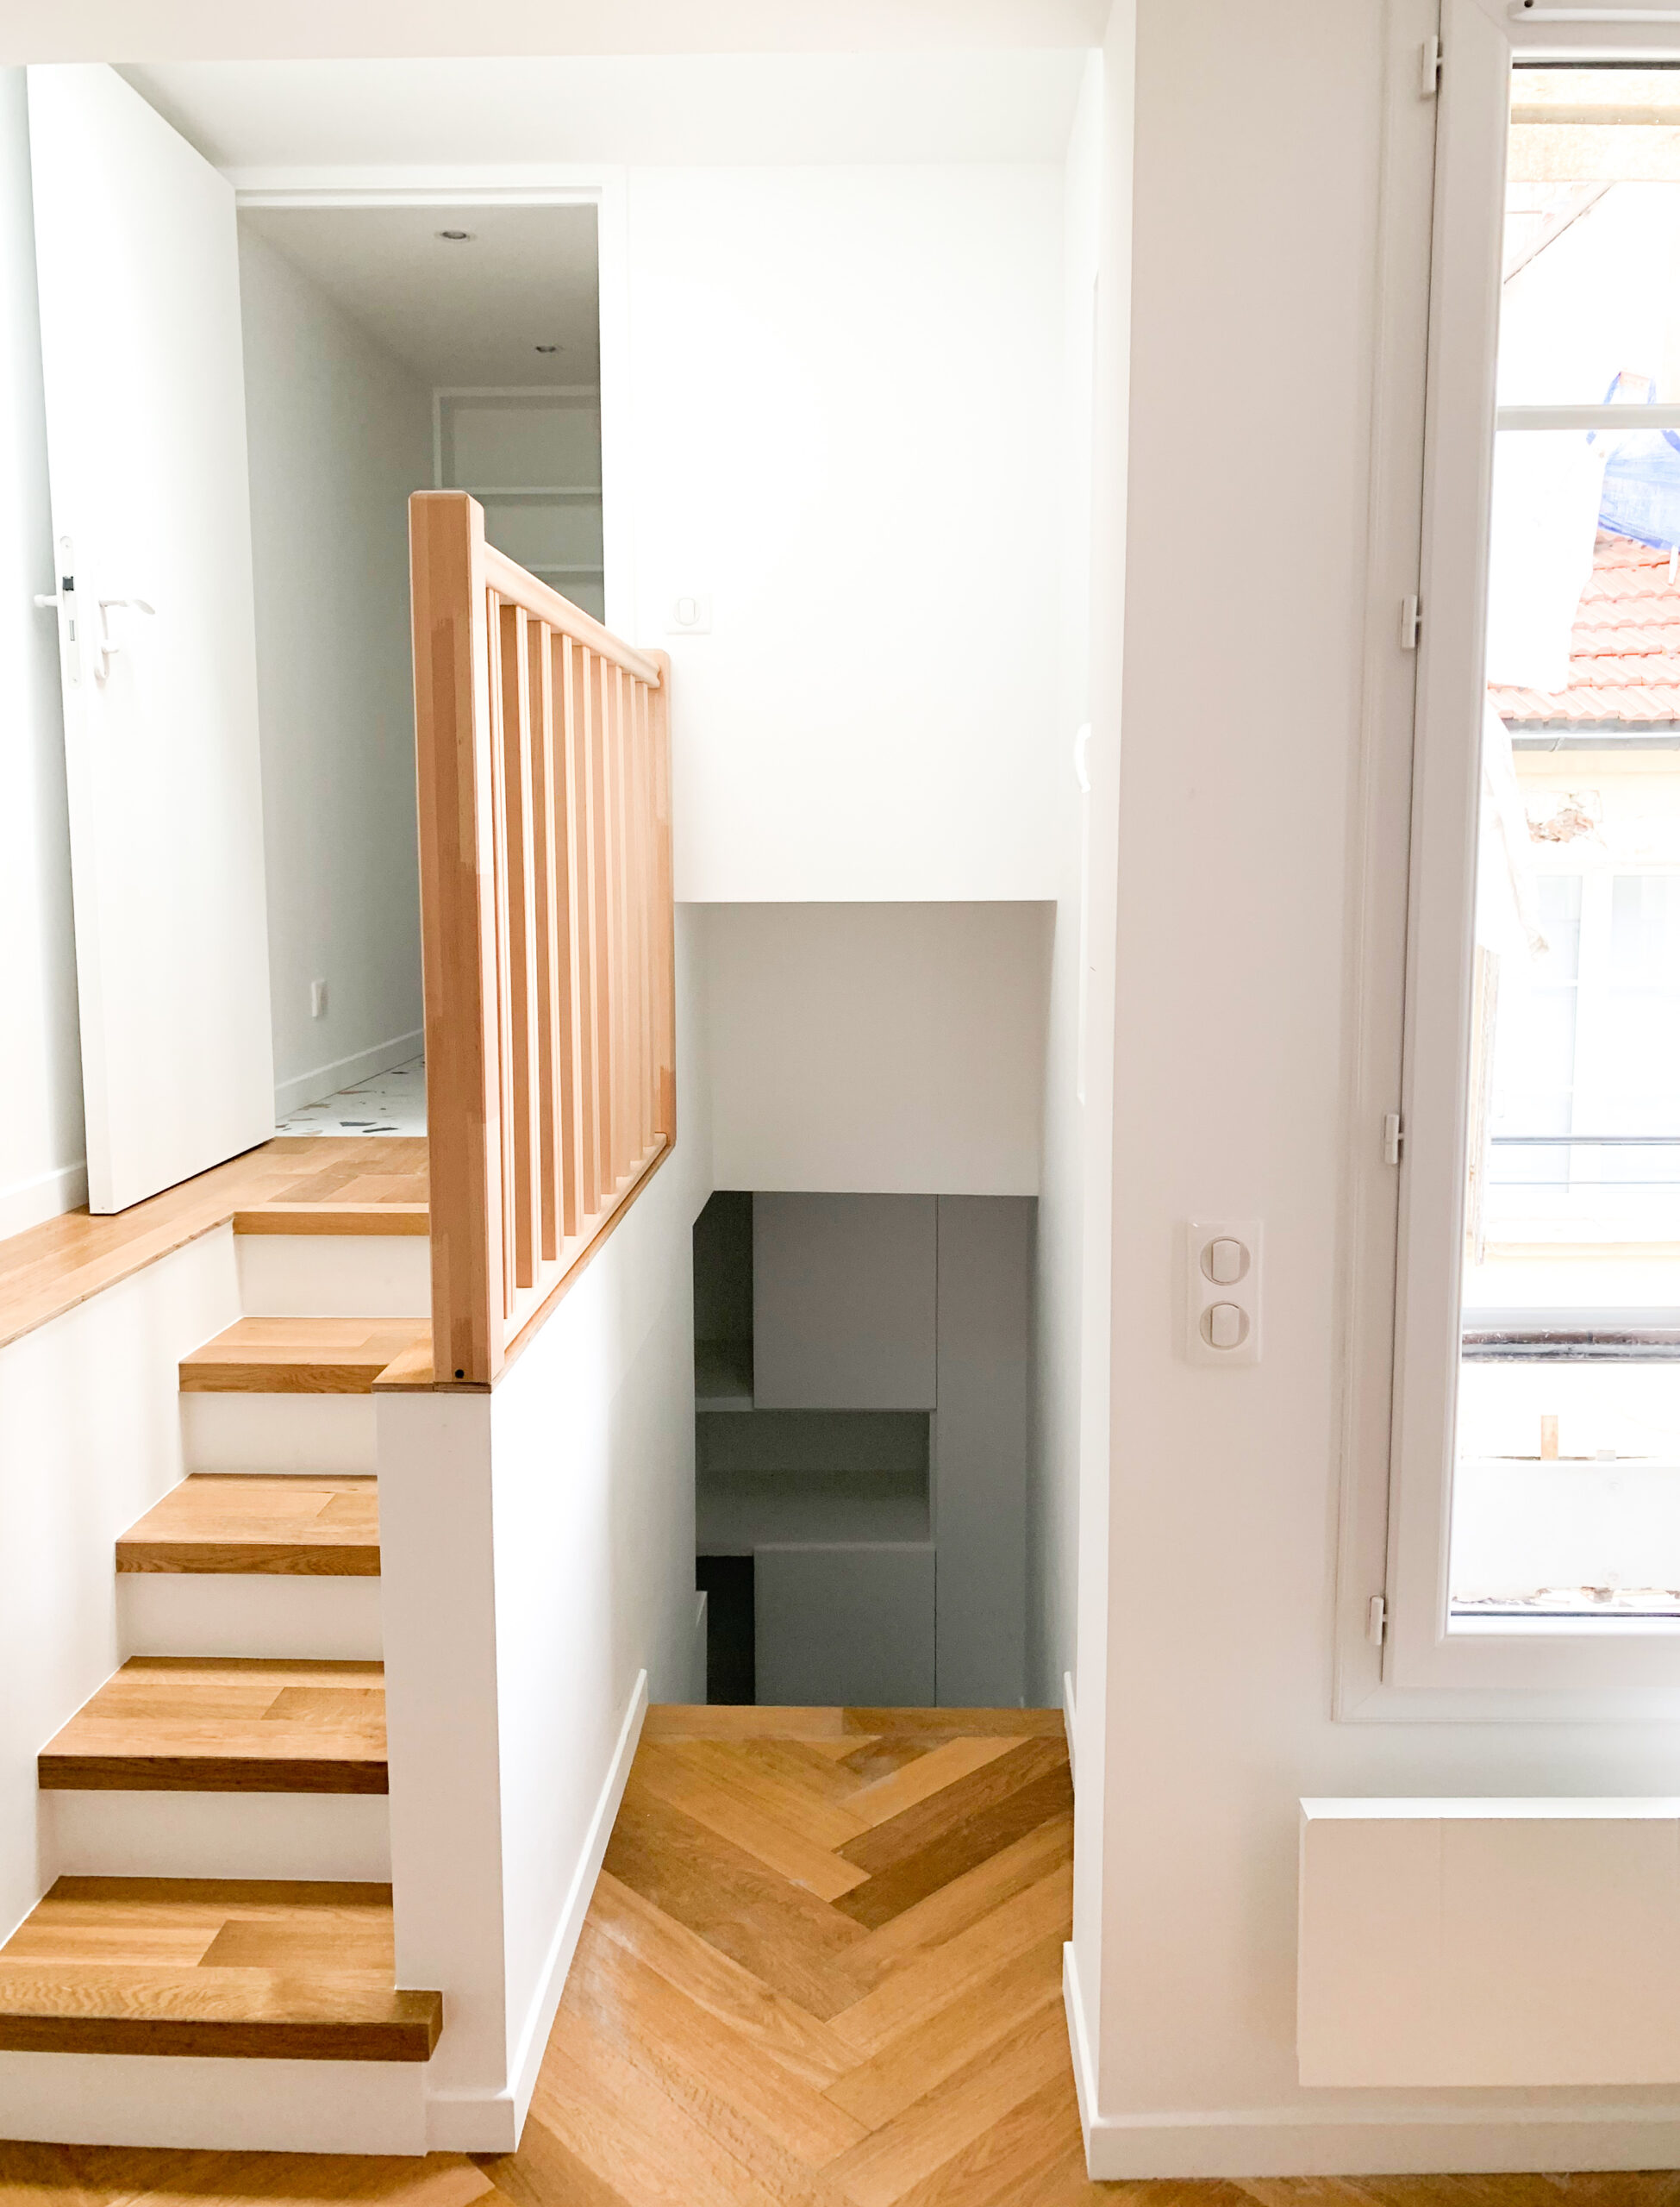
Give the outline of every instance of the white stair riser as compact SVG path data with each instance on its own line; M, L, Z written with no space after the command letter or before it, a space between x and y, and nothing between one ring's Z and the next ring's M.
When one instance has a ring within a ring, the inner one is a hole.
M372 2154L418 2155L426 2152L426 2064L0 2052L0 2135L13 2140L92 2145Z
M43 1857L59 1875L390 1881L388 1800L384 1796L68 1790L47 1790L40 1795Z
M425 1235L372 1235L353 1236L237 1235L234 1245L243 1312L253 1316L334 1316L427 1320L430 1314L430 1242Z
M180 1397L184 1466L187 1471L237 1472L372 1473L376 1469L377 1445L372 1395L230 1392L186 1392Z
M119 1572L116 1578L119 1640L124 1655L190 1655L329 1660L378 1660L381 1654L380 1581L377 1577L258 1573L239 1574Z

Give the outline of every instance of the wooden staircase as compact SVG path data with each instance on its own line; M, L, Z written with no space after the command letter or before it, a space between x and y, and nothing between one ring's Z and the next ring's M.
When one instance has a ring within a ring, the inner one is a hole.
M102 2058L134 2054L384 2065L427 2062L442 2027L442 1995L397 1985L378 1614L379 1535L371 1393L379 1372L424 1334L428 1304L425 1205L400 1202L267 1204L234 1215L235 1247L246 1315L182 1361L178 1371L187 1475L116 1541L118 1616L128 1658L39 1754L38 1782L64 1873L0 1952L0 2051ZM378 1316L347 1315L346 1297L360 1296Z

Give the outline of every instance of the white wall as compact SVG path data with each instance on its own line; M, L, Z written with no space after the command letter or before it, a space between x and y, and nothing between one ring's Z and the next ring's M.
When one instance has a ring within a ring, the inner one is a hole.
M115 1541L183 1476L177 1365L180 1358L240 1315L231 1232L224 1229L201 1238L0 1350L0 1673L8 1682L0 1699L0 1940L6 1936L57 1874L36 1786L36 1757L41 1748L116 1667L120 1660Z
M1061 178L1056 167L1004 163L967 166L631 170L628 215L637 638L672 651L677 896L693 901L1037 898L1057 893L1051 778L1064 766L1057 698ZM665 637L671 600L682 592L710 596L711 634Z
M1075 1669L1079 1482L1082 1269L1084 1260L1084 1146L1096 1117L1083 1097L1086 1036L1081 1004L1090 964L1086 874L1104 855L1090 848L1096 824L1075 772L1074 738L1090 719L1091 447L1096 306L1101 248L1098 222L1104 73L1101 54L1090 57L1072 126L1064 176L1059 590L1061 628L1058 728L1063 755L1052 785L1059 872L1043 1077L1042 1152L1034 1277L1033 1388L1027 1503L1027 1697L1034 1704L1053 1706L1064 1697L1064 1679ZM1083 758L1089 779L1092 736Z
M761 1191L1035 1194L1039 1183L1042 1062L1052 911L1042 903L805 903L714 905L698 909L704 922L714 1124L713 1173L717 1186Z
M1673 1790L1673 1729L1644 1723L1333 1722L1330 1714L1339 1441L1340 1191L1346 1147L1372 1135L1347 1122L1343 1018L1352 777L1358 753L1385 20L1375 0L1283 0L1260 15L1230 0L1141 0L1138 17L1127 575L1124 605L1099 571L1098 712L1108 713L1104 667L1124 645L1115 1053L1113 1401L1105 1598L1082 1604L1076 1947L1098 2173L1103 2176L1672 2166L1680 2154L1680 2106L1659 2090L1458 2093L1302 2090L1295 2060L1296 1800L1303 1795L1647 1795ZM1266 1222L1265 1358L1240 1372L1191 1368L1177 1351L1174 1245L1180 1221L1221 1211ZM1397 98L1415 98L1417 44L1394 14ZM1403 303L1414 330L1427 305L1421 290ZM1105 414L1122 395L1101 374Z
M0 1002L0 1061L7 1067L4 1104L0 1107L0 1238L85 1201L81 1087L62 726L54 616L33 607L33 594L55 589L47 485L24 72L0 70L0 779L8 795L0 808L0 937L8 982Z
M406 499L432 482L431 395L265 239L241 225L240 249L252 499L275 1075L278 1115L418 1052L422 1022ZM327 1016L310 1016L310 984L328 982Z
M490 1395L393 1395L378 1403L384 1604L399 1983L447 1988L445 2029L428 2075L433 2145L495 2151L514 2143L634 1746L640 1676L654 1700L692 1700L703 1692L703 1654L695 1642L692 1223L712 1190L703 1008L695 916L678 911L678 1137L675 1153Z

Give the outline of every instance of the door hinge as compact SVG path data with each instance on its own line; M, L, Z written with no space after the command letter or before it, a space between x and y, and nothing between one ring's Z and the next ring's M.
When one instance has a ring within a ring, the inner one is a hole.
M1365 1635L1370 1644L1380 1648L1383 1643L1386 1626L1386 1606L1384 1597L1380 1594L1371 1597L1368 1604Z
M1402 597L1399 624L1399 643L1402 651L1415 651L1418 647L1421 630L1421 600L1415 594Z
M1439 35L1433 35L1421 42L1419 51L1420 68L1419 89L1420 96L1426 98L1434 97L1440 90L1443 59L1441 42Z
M1396 1110L1385 1114L1383 1123L1383 1157L1386 1164L1397 1166L1401 1163L1404 1138L1404 1130L1402 1115Z

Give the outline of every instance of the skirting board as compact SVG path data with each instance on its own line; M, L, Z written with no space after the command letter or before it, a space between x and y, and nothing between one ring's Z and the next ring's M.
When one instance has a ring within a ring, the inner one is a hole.
M1483 2107L1447 2116L1439 2110L1394 2110L1361 2120L1328 2118L1315 2123L1302 2107L1104 2116L1096 2111L1096 2079L1073 1947L1064 1948L1064 1995L1089 2175L1095 2181L1243 2179L1279 2177L1518 2173L1670 2169L1680 2165L1680 2105Z
M275 1085L276 1119L284 1119L302 1107L420 1055L424 1047L423 1029L391 1038L346 1058L328 1063Z
M690 1661L690 1697L696 1705L704 1705L707 1700L708 1654L708 1595L704 1591L696 1591L696 1615Z
M1077 1766L1076 1737L1077 1722L1074 1679L1071 1672L1064 1672L1064 1699L1063 1705L1071 1785L1077 1792Z
M424 2064L91 2054L0 2051L0 2137L76 2145L344 2154L418 2155L425 2151Z
M7 1239L87 1204L87 1175L84 1161L78 1162L49 1170L0 1191L0 1239Z
M633 1762L648 1706L648 1677L645 1668L638 1675L540 1979L540 1986L511 2065L512 2084L501 2092L432 2097L428 2102L427 2139L428 2150L497 2154L513 2151L518 2143L546 2048Z

